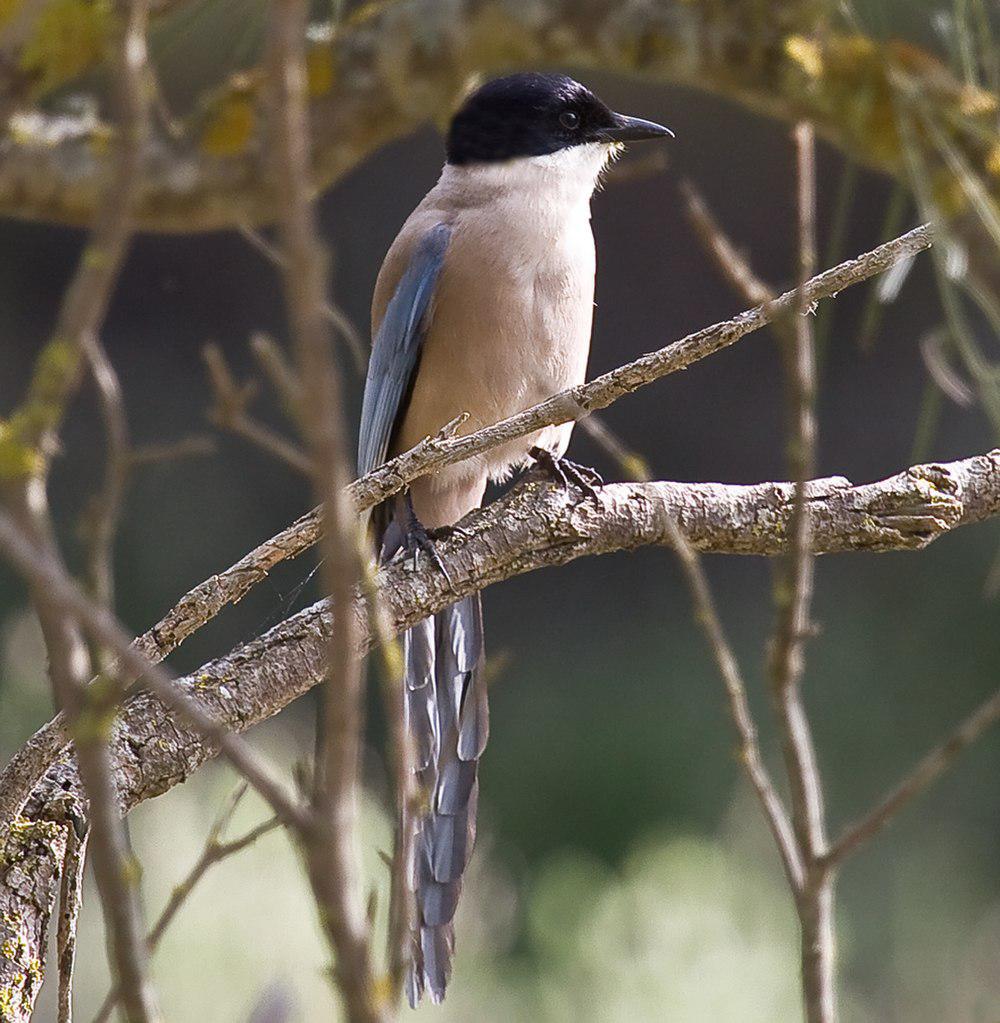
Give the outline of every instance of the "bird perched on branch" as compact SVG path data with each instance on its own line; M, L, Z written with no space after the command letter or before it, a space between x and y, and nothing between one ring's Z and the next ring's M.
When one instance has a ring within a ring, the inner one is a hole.
M596 254L590 222L590 199L606 167L626 142L672 135L663 125L613 112L586 87L563 75L528 73L493 80L472 94L454 116L447 137L447 160L439 180L406 221L384 259L372 303L373 348L365 387L359 445L359 471L366 473L466 412L465 433L490 425L584 380L591 336ZM404 636L406 720L414 743L418 780L426 798L419 818L401 822L415 834L411 875L416 907L407 995L414 1006L426 990L435 1002L444 998L454 946L453 918L475 835L479 761L488 737L481 601L477 593L409 629ZM533 459L564 481L589 489L593 476L565 459L572 422L519 439L414 481L407 492L374 509L372 524L381 559L425 549L434 559L433 539L480 505L488 482L502 480Z

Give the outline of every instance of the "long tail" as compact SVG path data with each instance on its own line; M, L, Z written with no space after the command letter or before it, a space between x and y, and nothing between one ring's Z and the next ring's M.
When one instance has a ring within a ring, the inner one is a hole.
M407 994L411 1006L415 1007L426 989L434 1003L442 1001L450 975L454 946L453 921L462 885L462 878L475 841L478 792L478 762L488 739L488 710L486 681L482 670L484 651L481 599L476 593L412 627L404 636L406 713L415 748L417 776L426 799L419 819L402 823L415 831L412 883L417 905Z

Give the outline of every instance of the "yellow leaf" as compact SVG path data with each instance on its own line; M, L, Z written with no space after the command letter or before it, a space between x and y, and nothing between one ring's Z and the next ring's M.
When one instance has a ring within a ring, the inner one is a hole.
M20 65L23 71L36 77L38 93L44 94L78 76L103 58L112 16L109 0L50 0L38 17L34 32L21 54Z
M819 78L823 71L823 64L822 55L819 45L814 41L799 35L788 36L785 41L784 48L787 56L797 64L811 78Z
M244 93L227 96L212 112L202 136L201 147L207 154L215 156L226 156L238 154L244 150L253 136L256 118L252 98Z

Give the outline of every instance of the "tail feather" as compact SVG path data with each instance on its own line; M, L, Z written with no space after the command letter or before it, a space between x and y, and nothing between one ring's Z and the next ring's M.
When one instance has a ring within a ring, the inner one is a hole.
M449 924L441 927L421 926L419 940L420 957L422 964L422 978L420 982L420 991L429 990L432 1001L438 1004L443 1000L448 982L450 978L454 951L454 936L453 927Z
M406 992L411 1005L416 1005L426 990L434 1002L442 1001L450 975L454 948L453 923L464 875L475 842L478 795L478 761L488 738L488 704L482 664L484 654L481 600L476 593L411 628L404 636L407 718L416 749L418 778L427 796L419 821L406 823L415 829L415 859L412 877L417 913L412 949L413 959Z
M431 618L418 623L406 632L403 637L406 694L406 710L408 726L414 745L417 771L424 772L437 762L440 749L440 734L437 715L434 676L435 646L435 620Z

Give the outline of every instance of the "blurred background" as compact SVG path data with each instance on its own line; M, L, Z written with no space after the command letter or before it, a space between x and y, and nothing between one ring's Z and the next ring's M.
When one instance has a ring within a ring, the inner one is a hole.
M721 685L690 613L687 592L668 551L641 550L518 578L486 592L487 643L494 660L491 742L482 767L479 844L460 915L456 976L444 1007L423 1007L419 1015L444 1020L646 1021L791 1020L799 1016L796 925L775 853L736 761ZM306 479L207 421L212 398L201 351L214 341L242 379L258 372L247 343L257 331L286 339L279 283L271 263L235 231L183 237L142 236L135 243L102 336L122 382L136 445L212 436L215 451L154 464L134 474L117 549L118 609L130 628L141 632L188 589L283 527L311 505ZM1000 657L996 523L959 530L922 553L832 556L818 562L816 616L822 631L809 648L806 686L834 830L880 796L925 750L996 686ZM683 212L678 180L692 180L760 275L779 288L794 281L793 155L787 126L696 90L639 83L597 71L569 68L615 108L669 124L677 134L661 167L634 153L617 166L593 205L599 264L592 376L742 308L702 250ZM839 885L840 979L845 1021L984 1023L1000 1018L1000 744L989 734L886 832L848 864ZM998 431L980 401L958 404L930 379L920 345L944 323L940 284L925 254L894 296L873 285L849 290L821 313L820 472L867 482L919 461L956 459L995 447ZM286 1006L292 1020L329 1019L337 1010L322 972L326 960L297 858L282 833L269 835L210 875L170 929L153 968L170 1019L244 1020L255 1006ZM648 461L655 478L744 482L785 478L781 368L773 337L764 332L616 404L602 418ZM323 195L320 214L335 266L331 293L367 341L367 306L380 259L400 224L436 178L443 156L440 134L430 126L381 150ZM0 412L17 404L85 238L79 230L0 220ZM130 817L148 913L155 914L192 863L234 778L213 764ZM909 192L820 145L820 262L828 266L920 221ZM41 644L20 583L0 568L0 754L4 759L51 714ZM748 677L770 759L774 754L762 669L770 623L770 566L760 558L712 558L708 562L716 596ZM180 673L226 651L318 597L306 558L280 571L184 646L170 663ZM255 59L263 7L206 0L188 62L164 47L165 85L181 105L223 64ZM99 478L103 446L92 393L85 390L67 422L50 489L68 553L78 551L78 519ZM870 0L853 11L874 38L904 38L951 62L957 10L948 0ZM376 888L387 881L376 851L389 843L380 727L375 713L367 759L366 856ZM311 751L313 705L308 697L251 736L271 757L290 765ZM78 995L81 1019L94 1010L107 987L98 901L85 902ZM622 471L577 430L570 455L616 480ZM278 430L291 430L265 386L253 412ZM988 359L998 354L986 319L969 318L971 338ZM362 378L347 358L352 422L357 420ZM232 833L266 815L249 797L241 807Z

